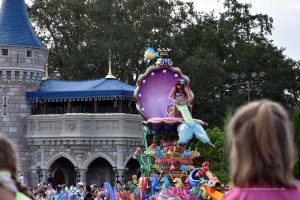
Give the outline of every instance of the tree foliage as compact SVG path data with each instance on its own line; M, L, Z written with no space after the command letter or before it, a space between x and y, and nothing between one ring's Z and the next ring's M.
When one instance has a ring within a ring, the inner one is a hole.
M297 179L299 179L300 177L300 108L298 107L293 110L293 121L294 135L294 139L297 152L297 157L296 164L294 168L294 173Z
M285 56L283 48L276 47L268 37L272 34L273 26L273 19L265 14L251 14L251 4L240 3L236 0L224 0L224 11L218 15L214 12L206 13L197 13L194 9L192 3L184 3L179 0L155 0L151 1L129 0L36 0L30 8L30 16L44 42L50 49L49 60L50 76L65 79L92 79L104 77L107 71L108 61L108 50L112 49L113 74L123 81L134 84L138 76L145 71L147 64L142 60L145 48L149 46L154 48L163 47L169 47L173 50L170 55L174 62L174 66L178 66L191 80L191 88L195 95L193 110L194 117L203 119L213 126L223 127L226 107L231 106L234 110L239 106L247 101L246 80L251 83L251 100L263 98L267 98L281 103L289 109L295 106L299 101L300 88L299 79L299 63ZM232 73L243 73L247 75L242 84L238 84L229 78ZM265 72L265 76L258 85L250 76L251 72ZM237 93L237 89L242 89L243 93ZM253 87L260 89L259 94Z
M251 91L251 99L267 98L281 103L289 109L299 104L300 88L299 80L300 74L299 62L293 60L284 55L284 48L276 47L268 37L272 34L273 26L273 19L265 14L251 14L251 4L240 3L236 0L224 0L224 11L218 15L214 12L206 13L197 13L194 9L192 3L184 3L179 0L155 0L149 1L129 0L35 0L29 9L31 19L44 43L49 47L49 67L51 76L63 79L92 79L104 77L107 71L108 61L108 49L112 50L113 74L123 81L134 84L138 76L145 71L147 66L143 61L143 54L146 47L150 46L154 48L163 47L168 47L172 49L171 56L174 62L191 80L191 88L195 95L193 110L194 118L200 118L209 123L213 127L223 127L227 108L231 107L233 111L239 106L247 101L247 95L237 93L237 83L228 77L233 73L246 73L246 78L251 84L260 88L261 92ZM225 160L220 158L224 156L224 133L217 128L208 131L208 135L216 146L215 150L195 141L191 142L191 146L199 146L205 158L212 159L213 154L217 156L218 163L213 160L211 164L213 170L221 179L226 180L227 173L217 169L226 169ZM262 71L266 74L258 86L249 74ZM298 115L294 114L295 135L297 144L299 149L299 124ZM246 90L245 85L238 85L240 89ZM300 169L298 163L295 169Z
M299 91L299 63L283 55L284 49L280 49L273 44L268 38L273 28L272 23L273 21L271 17L261 14L251 14L251 4L242 4L235 0L226 0L224 4L225 11L216 16L215 13L206 13L198 15L197 22L189 26L181 33L176 36L173 49L175 53L175 63L182 67L184 72L189 75L191 82L191 87L195 94L194 108L196 116L206 120L214 126L223 127L223 121L226 111L226 106L232 106L234 110L247 101L247 90L246 81L249 81L251 86L251 100L263 98L267 98L281 103L290 108L298 103ZM246 77L242 84L238 84L228 77L233 73L241 74L245 73ZM259 83L249 75L253 72L260 72L262 71L266 74ZM261 90L259 94L254 90L254 86ZM236 91L241 88L244 93L240 94Z
M180 32L184 25L190 24L194 14L191 3L183 3L177 0L170 1L162 0L145 1L135 0L62 0L45 0L43 1L35 1L30 9L31 18L35 22L44 41L50 48L49 65L53 76L57 75L61 78L66 79L90 79L103 77L107 70L108 50L112 48L113 56L113 71L116 76L122 80L133 83L139 74L145 70L146 66L142 61L144 51L147 46L159 47L159 45L168 46L170 42L176 33Z

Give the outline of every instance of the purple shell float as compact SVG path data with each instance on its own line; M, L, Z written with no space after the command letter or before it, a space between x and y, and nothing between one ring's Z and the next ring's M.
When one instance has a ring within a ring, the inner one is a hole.
M183 78L186 82L186 84L189 88L189 78L183 74L179 68L172 67L166 64L162 65L150 66L145 73L139 76L137 83L137 87L134 93L134 97L136 102L137 109L140 113L145 119L144 124L152 130L154 131L163 129L168 131L171 130L176 129L177 125L181 124L184 120L181 118L172 118L167 116L167 107L170 105L174 105L172 101L168 99L168 97L177 80ZM190 92L193 97L193 94L190 90Z

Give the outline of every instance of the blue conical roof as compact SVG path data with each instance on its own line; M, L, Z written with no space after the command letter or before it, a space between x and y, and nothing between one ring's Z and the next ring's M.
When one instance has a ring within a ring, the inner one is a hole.
M25 4L24 0L2 0L2 4L0 10L0 45L7 45L27 47L41 48L45 48L45 47L38 38L34 32L28 17L27 8Z

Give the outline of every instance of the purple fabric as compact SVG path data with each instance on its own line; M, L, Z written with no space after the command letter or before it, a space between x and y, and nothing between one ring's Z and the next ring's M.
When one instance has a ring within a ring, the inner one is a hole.
M244 189L238 188L234 188L227 193L224 197L223 200L274 200L295 199L300 199L300 183L298 180L297 183L297 188L293 189L280 188L272 187L260 187Z
M139 91L138 96L140 104L140 107L147 119L154 118L163 118L167 117L167 112L166 110L169 105L173 105L173 102L168 99L170 93L172 88L176 84L176 80L180 78L179 75L172 72L165 68L160 69L152 72L142 80L141 87Z

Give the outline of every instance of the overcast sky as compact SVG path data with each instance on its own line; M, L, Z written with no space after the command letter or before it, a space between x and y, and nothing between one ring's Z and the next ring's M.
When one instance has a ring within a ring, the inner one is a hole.
M300 0L238 0L239 2L252 4L251 10L253 14L258 13L266 14L272 17L274 21L273 24L274 29L270 39L274 40L274 44L278 47L284 47L285 49L284 54L296 60L300 60L300 25L299 27L300 19ZM219 12L223 10L223 4L224 0L193 0L196 10L205 12L213 10ZM183 1L189 1L185 0Z
M274 40L274 44L278 47L284 47L285 49L284 54L296 60L300 60L300 54L299 50L300 46L300 28L299 24L300 20L300 0L239 0L239 2L247 3L251 3L252 7L251 11L254 13L260 13L267 14L273 18L274 22L273 24L274 28L272 36L270 36L270 39ZM213 10L219 12L223 10L223 4L224 0L182 0L185 1L193 1L195 6L196 10L201 11L207 12ZM30 0L26 0L27 3Z

